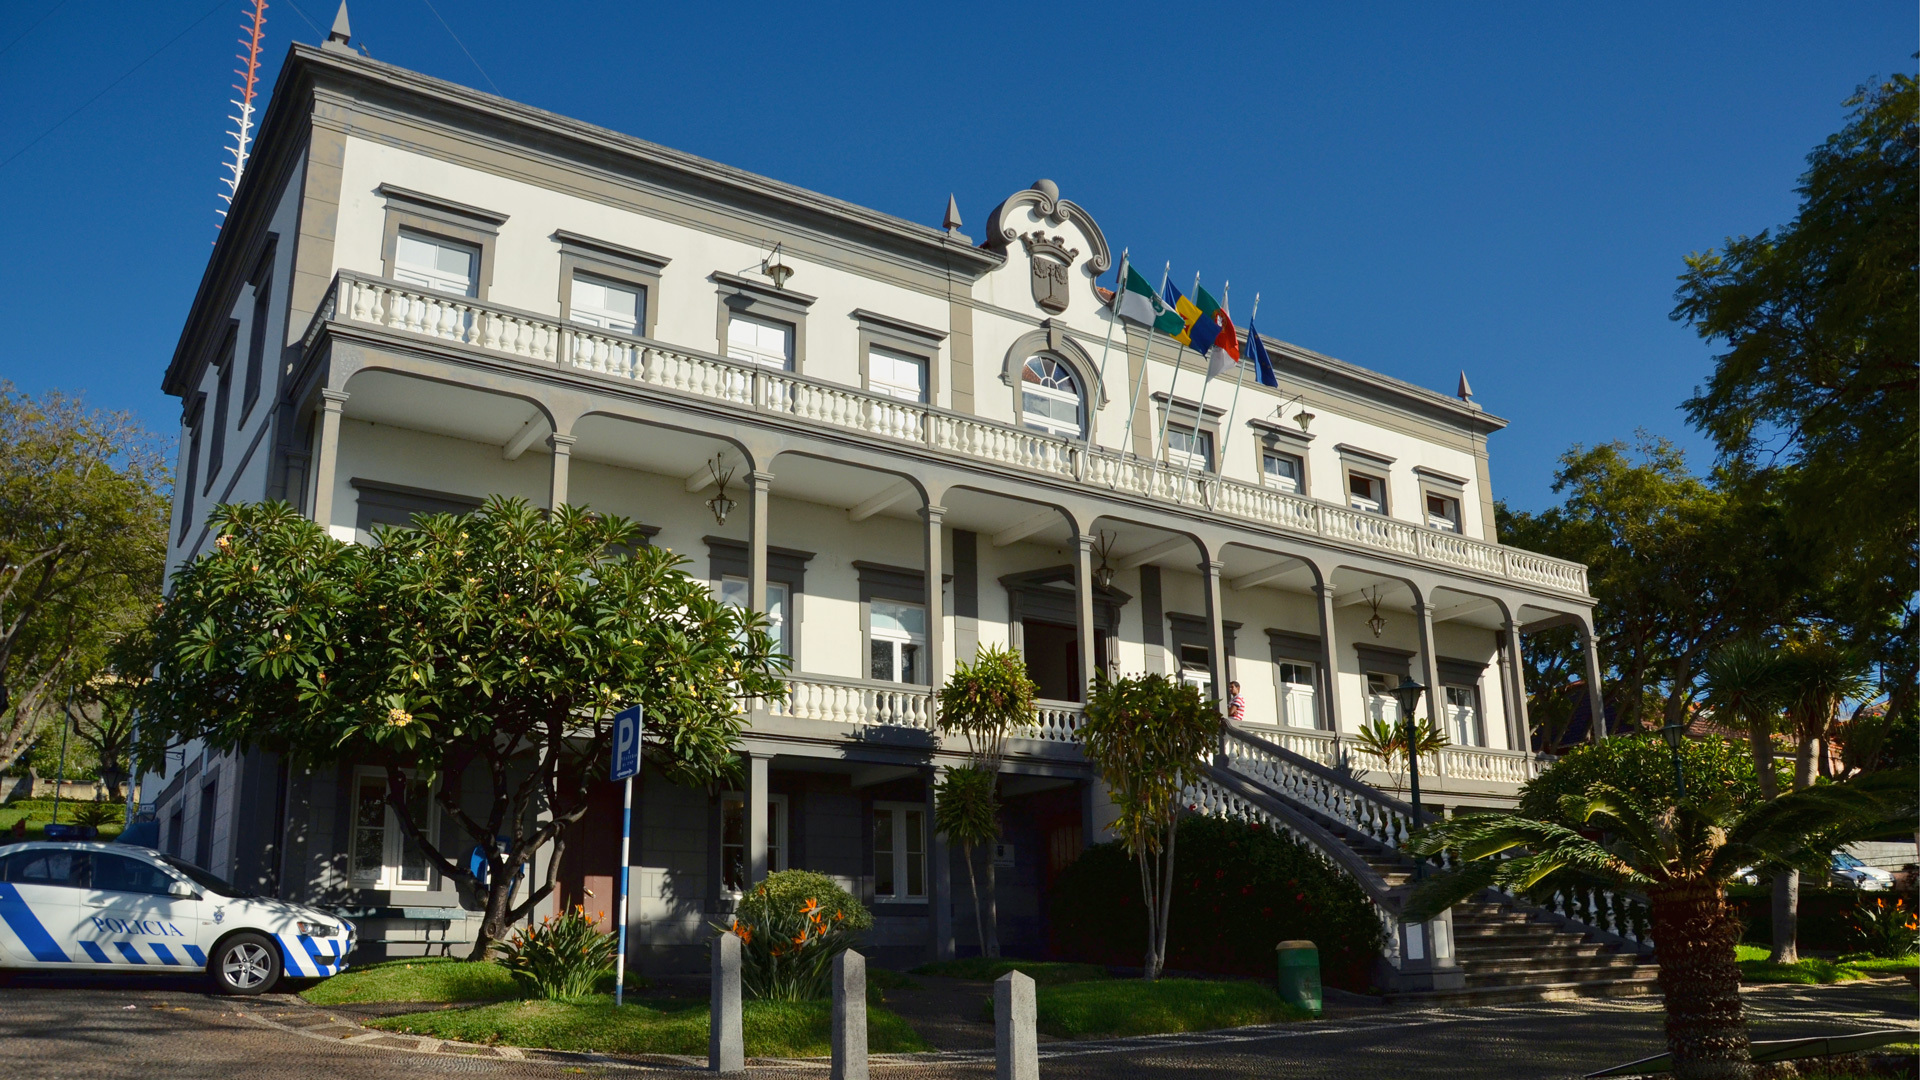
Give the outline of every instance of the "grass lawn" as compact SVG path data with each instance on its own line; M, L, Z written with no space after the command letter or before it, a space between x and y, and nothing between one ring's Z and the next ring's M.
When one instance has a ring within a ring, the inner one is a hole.
M1037 985L1050 985L1108 979L1106 968L1097 965L1077 963L1026 961L1017 959L972 957L962 959L930 963L911 969L913 974L981 981L992 981L1011 971L1017 970L1033 979Z
M28 824L26 840L44 840L43 826L53 820L54 799L17 799L0 807L0 839L11 839L11 829L24 817ZM77 815L83 806L98 805L110 810L110 819L98 826L100 840L109 840L119 835L122 830L124 803L116 802L94 804L62 798L59 808L59 819L62 824L77 824Z
M1151 983L1138 979L1109 979L1045 985L1036 988L1036 1018L1039 1031L1058 1037L1073 1039L1199 1031L1310 1019L1309 1014L1285 1002L1274 990L1258 982L1164 978Z
M708 1005L705 1000L679 999L632 1000L616 1011L609 995L597 995L575 1002L520 1000L457 1010L429 1012L371 1021L370 1026L392 1031L475 1043L610 1053L705 1055L708 1044ZM743 1028L747 1055L767 1057L823 1057L830 1054L831 1002L745 1002ZM927 1047L901 1017L883 1008L868 1007L869 1050L875 1053L924 1051Z
M1920 956L1892 959L1852 956L1839 959L1804 958L1794 965L1776 964L1767 959L1770 950L1764 946L1742 944L1737 947L1737 956L1744 983L1763 983L1827 984L1913 972L1920 966Z
M410 958L354 967L307 990L300 996L313 1004L325 1006L369 1002L407 1002L444 1003L490 1001L518 997L518 988L508 971L497 963L468 961L449 958Z

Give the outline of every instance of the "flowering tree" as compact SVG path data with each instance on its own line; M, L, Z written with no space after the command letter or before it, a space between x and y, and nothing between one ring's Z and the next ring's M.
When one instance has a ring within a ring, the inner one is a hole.
M485 918L471 957L481 959L509 925L552 894L568 825L585 815L590 785L606 765L614 713L637 703L645 710L646 754L676 780L705 784L733 772L747 702L783 693L780 658L762 616L724 605L665 548L632 548L633 524L566 505L550 514L497 497L469 516L420 516L412 529L379 529L372 547L341 543L282 503L221 506L211 515L215 547L176 575L169 597L152 623L155 677L140 689L142 757L151 762L170 743L199 737L218 750L260 747L308 764L347 760L385 766L388 802L405 832L442 874L484 900ZM475 874L463 847L435 841L409 788L423 784L480 857ZM549 845L544 877L517 906L511 902L516 880Z
M1120 814L1113 827L1131 857L1137 860L1149 924L1144 978L1156 980L1164 964L1178 821L1185 787L1201 778L1206 757L1218 748L1222 723L1217 701L1202 700L1197 687L1156 673L1113 681L1097 672L1080 735L1087 754L1098 769Z
M938 722L943 734L961 733L969 748L968 765L948 771L936 792L935 822L937 828L962 848L983 956L998 957L996 884L992 849L999 836L998 776L1008 732L1016 725L1032 721L1037 687L1028 675L1021 655L1016 650L990 646L981 649L972 664L959 667L942 686L938 695ZM976 848L986 847L984 897L975 870Z

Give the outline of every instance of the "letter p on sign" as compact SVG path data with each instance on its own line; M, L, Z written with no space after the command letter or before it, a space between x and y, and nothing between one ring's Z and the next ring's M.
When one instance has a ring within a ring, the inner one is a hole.
M642 725L641 708L637 705L615 714L610 779L617 782L628 779L637 773L639 768Z

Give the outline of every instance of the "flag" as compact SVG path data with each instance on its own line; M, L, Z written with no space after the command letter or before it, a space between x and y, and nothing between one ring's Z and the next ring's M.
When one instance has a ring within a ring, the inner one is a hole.
M1248 335L1248 349L1256 366L1255 371L1257 381L1263 385L1278 389L1277 377L1267 350L1260 338L1255 325L1250 324Z
M1123 276L1122 287L1117 296L1115 308L1118 315L1166 334L1175 335L1185 331L1185 322L1154 291L1149 283L1129 264Z
M1201 309L1197 307L1181 293L1173 284L1169 282L1164 285L1163 296L1165 303L1171 307L1181 322L1181 329L1177 332L1170 332L1169 336L1182 344L1191 344L1191 331L1202 315Z
M1220 304L1203 288L1197 288L1197 306L1198 316L1193 322L1189 330L1189 347L1204 356L1208 356L1220 331L1215 315L1221 310Z

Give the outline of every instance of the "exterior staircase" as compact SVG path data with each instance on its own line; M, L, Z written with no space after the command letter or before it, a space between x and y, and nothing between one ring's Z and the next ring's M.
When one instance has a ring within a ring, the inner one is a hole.
M1644 902L1626 894L1575 886L1555 892L1544 904L1488 889L1427 927L1419 942L1450 941L1452 955L1437 962L1449 971L1435 979L1435 960L1409 962L1403 954L1415 954L1399 913L1416 877L1415 861L1400 849L1407 835L1433 817L1349 776L1242 731L1231 729L1207 779L1187 792L1196 810L1265 821L1313 847L1360 883L1374 904L1389 939L1378 970L1389 1003L1434 1006L1635 995L1658 992Z

